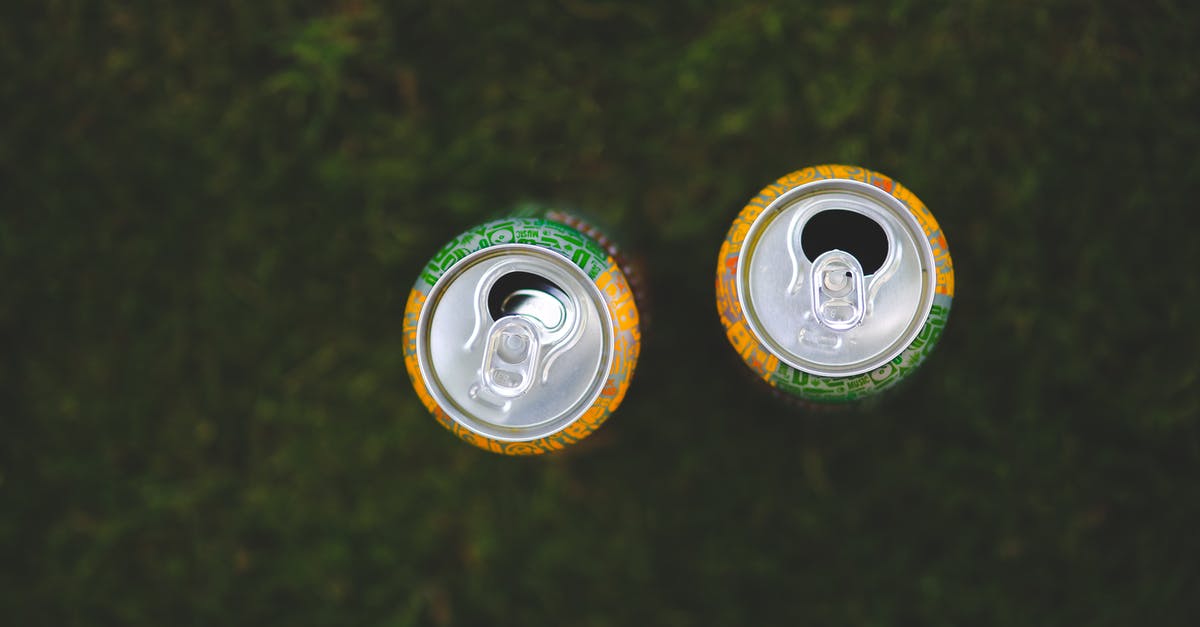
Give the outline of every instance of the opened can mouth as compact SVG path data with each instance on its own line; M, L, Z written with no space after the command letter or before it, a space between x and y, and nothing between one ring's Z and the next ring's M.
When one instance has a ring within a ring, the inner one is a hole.
M545 277L534 273L517 271L500 276L492 285L487 296L489 313L494 320L509 315L518 315L530 317L548 329L557 330L566 322L569 299L564 290Z
M918 221L901 201L875 186L848 179L823 179L800 185L780 195L753 221L739 252L736 274L738 300L750 330L772 355L796 369L819 376L844 377L872 371L896 357L917 337L933 304L936 282L933 252Z
M472 253L457 262L433 286L418 319L416 352L419 368L431 394L448 416L470 431L495 440L513 442L536 440L561 431L581 416L599 398L614 357L614 323L600 290L580 268L560 254L529 244L499 244Z
M883 266L888 254L889 238L883 225L863 213L846 209L824 209L813 214L799 227L802 252L811 263L823 254L835 250L844 251L857 260L865 274L873 274Z

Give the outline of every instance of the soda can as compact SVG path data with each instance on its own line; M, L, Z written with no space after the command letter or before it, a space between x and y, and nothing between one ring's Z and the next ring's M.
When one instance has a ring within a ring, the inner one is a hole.
M597 230L567 212L551 211L530 215L528 209L520 215L487 222L458 235L438 251L423 269L408 298L403 323L405 365L418 396L439 423L463 440L491 452L512 455L532 455L561 450L589 436L621 404L632 378L641 346L639 311L626 273L613 254L615 247L605 238L608 248L596 240Z
M784 396L808 404L828 405L862 400L891 388L914 372L934 348L947 321L954 293L954 272L945 237L931 212L912 192L885 175L857 166L821 165L790 173L765 188L744 207L733 223L720 250L716 278L717 309L728 340L752 373Z

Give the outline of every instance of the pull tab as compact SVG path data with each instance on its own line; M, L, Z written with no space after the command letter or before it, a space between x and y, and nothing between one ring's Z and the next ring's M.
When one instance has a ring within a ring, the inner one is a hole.
M574 279L556 270L526 262L515 261L496 265L479 282L476 289L475 326L462 350L477 355L479 367L467 390L469 398L506 413L525 396L537 396L550 375L550 368L561 354L576 345L586 328L585 320L580 316L580 304L583 300L571 283Z
M502 408L512 399L519 397L528 391L534 382L540 358L541 344L539 331L532 322L520 315L503 316L494 322L489 329L481 367L481 379L470 391L472 397Z
M865 317L865 284L863 271L860 263L854 256L837 249L826 252L817 257L811 267L808 280L810 286L814 315L820 323L836 331L843 331L857 326Z

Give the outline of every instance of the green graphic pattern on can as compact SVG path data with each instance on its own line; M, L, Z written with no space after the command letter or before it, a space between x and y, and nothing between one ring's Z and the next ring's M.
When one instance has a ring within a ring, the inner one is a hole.
M593 279L608 267L608 256L599 244L578 231L564 224L539 217L515 217L486 223L466 231L455 238L435 254L419 277L431 289L443 273L468 254L482 248L499 244L518 243L537 245L553 250L567 257Z
M883 174L854 166L824 165L797 171L779 179L752 199L734 221L719 254L716 282L718 312L730 343L757 377L781 392L806 402L841 403L859 400L891 388L912 373L932 351L946 325L954 293L954 272L945 238L933 215L913 193Z
M840 378L812 375L782 363L771 374L770 384L779 390L806 400L820 402L842 402L859 400L890 388L907 377L919 367L932 351L939 339L948 319L951 299L943 296L938 296L921 331L908 350L872 371L857 376Z

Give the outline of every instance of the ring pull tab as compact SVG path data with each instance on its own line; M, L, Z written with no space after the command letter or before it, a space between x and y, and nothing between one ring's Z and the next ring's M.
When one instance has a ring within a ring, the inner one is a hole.
M865 281L861 264L854 256L835 248L818 256L811 266L808 278L813 306L813 313L820 323L836 331L845 331L858 325L866 314L865 297Z
M520 315L508 315L500 318L493 323L487 333L480 380L470 388L470 397L506 410L510 401L525 394L534 383L542 351L540 332L530 320Z

